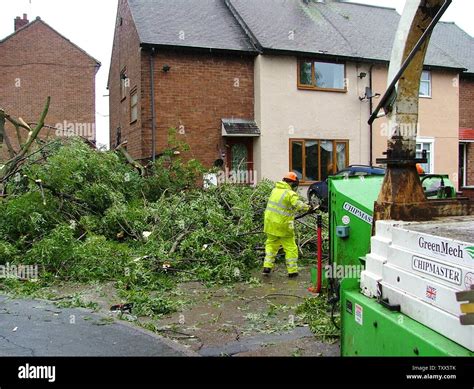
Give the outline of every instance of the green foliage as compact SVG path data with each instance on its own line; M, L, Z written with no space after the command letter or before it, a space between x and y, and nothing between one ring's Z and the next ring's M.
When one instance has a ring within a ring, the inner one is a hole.
M9 293L15 297L23 297L32 296L36 297L39 290L44 286L39 283L29 282L24 282L17 279L11 278L4 279L0 279L0 291L5 291Z
M331 307L324 296L319 296L305 299L304 303L298 306L296 313L300 316L305 323L308 324L311 330L316 336L324 341L333 341L340 336L340 332L331 319ZM337 308L334 313L334 319L337 325L340 326L338 312Z
M151 292L140 290L133 290L123 294L123 296L128 303L133 303L133 313L137 316L157 316L176 312L181 304L174 302L169 299L149 293Z
M10 184L10 196L0 204L0 263L38 264L41 284L59 281L89 282L115 281L126 299L136 303L136 309L145 314L161 314L174 311L175 304L153 293L168 291L179 281L194 280L210 283L229 283L251 280L251 270L261 265L265 237L263 233L263 214L273 183L265 180L255 187L236 185L224 185L203 190L199 185L204 169L196 160L183 161L178 154L187 148L177 141L173 131L169 137L170 149L148 167L144 178L116 152L97 152L79 140L73 140L60 147L56 145L47 158L26 166L21 173L24 179ZM304 251L312 250L314 258L314 222L310 217L308 227L297 225L299 241L309 241Z
M44 200L38 191L32 191L24 194L18 197L13 197L5 202L0 202L0 241L3 240L15 244L20 248L24 248L29 243L33 242L36 238L40 237L46 232L52 229L59 222L63 219L62 215L58 213L59 202L49 194L45 194Z
M99 307L97 303L89 301L85 301L79 294L75 294L67 298L59 301L54 304L59 308L74 308L78 307L90 309L96 311Z
M8 242L0 241L0 265L4 265L9 262L15 259L15 257L19 255L19 251L16 248L16 247L9 243Z

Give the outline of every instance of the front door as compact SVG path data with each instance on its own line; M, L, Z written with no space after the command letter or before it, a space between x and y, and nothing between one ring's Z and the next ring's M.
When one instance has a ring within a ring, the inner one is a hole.
M227 156L226 161L226 167L229 173L237 177L237 183L253 184L254 182L253 144L253 138L239 137L237 138L226 138L226 152Z

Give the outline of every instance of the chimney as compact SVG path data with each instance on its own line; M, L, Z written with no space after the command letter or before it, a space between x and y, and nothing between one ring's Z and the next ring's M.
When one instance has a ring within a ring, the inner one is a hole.
M14 26L15 30L16 31L21 28L25 26L29 23L29 20L27 18L27 14L23 14L23 18L19 17L19 16L15 18L14 22Z

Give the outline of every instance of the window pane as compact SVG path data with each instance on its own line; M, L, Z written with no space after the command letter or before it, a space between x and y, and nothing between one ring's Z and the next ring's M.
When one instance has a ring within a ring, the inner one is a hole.
M460 188L464 187L466 185L464 181L465 171L466 171L465 166L466 166L465 155L465 149L466 145L460 142L459 147L459 184Z
M318 141L306 141L305 144L306 161L305 162L306 171L306 175L305 179L309 181L318 181L319 177L318 149Z
M138 102L138 95L139 94L135 93L133 94L132 94L131 98L131 102L132 106L137 104Z
M336 168L336 172L341 170L345 168L347 166L346 155L346 143L337 143L337 148L336 161L337 165Z
M421 80L424 81L430 81L431 76L430 71L423 71L422 73Z
M137 120L138 118L138 110L137 106L133 107L132 106L131 113L131 122L133 122Z
M304 85L311 85L312 83L311 64L310 62L301 62L300 65L300 83Z
M232 158L231 165L231 170L236 171L243 171L247 170L248 156L247 148L245 144L234 144L231 149L231 154Z
M344 80L344 64L340 64L321 62L315 62L315 78L316 86L320 88L345 89Z
M321 163L321 180L325 180L328 176L334 174L335 170L333 164L333 141L320 141Z
M425 81L422 81L420 84L420 96L430 96L430 83Z
M293 141L292 144L292 171L295 172L300 180L303 178L302 152L302 142L297 141Z
M420 82L420 96L431 96L431 72L429 71L423 71L422 74Z
M421 164L425 173L428 174L432 173L431 170L431 157L432 159L431 152L431 143L417 143L417 148L416 157L418 158L422 158L422 150L426 150L427 157L427 161L429 161L425 164Z
M133 122L137 120L138 118L138 96L137 92L133 92L131 95L130 101L131 107L131 122Z

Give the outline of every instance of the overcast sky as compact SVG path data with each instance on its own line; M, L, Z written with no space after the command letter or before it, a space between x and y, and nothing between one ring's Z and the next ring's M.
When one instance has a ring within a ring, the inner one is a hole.
M109 94L106 88L110 61L117 4L117 0L2 0L0 19L0 39L13 32L13 21L15 17L27 13L30 21L39 16L62 34L101 62L102 66L97 75L96 86L97 136L99 143L108 144L108 98L103 96ZM453 4L442 19L446 21L453 21L474 37L474 24L472 20L474 13L474 0L453 0ZM398 12L402 12L406 0L358 0L357 2L396 8Z

